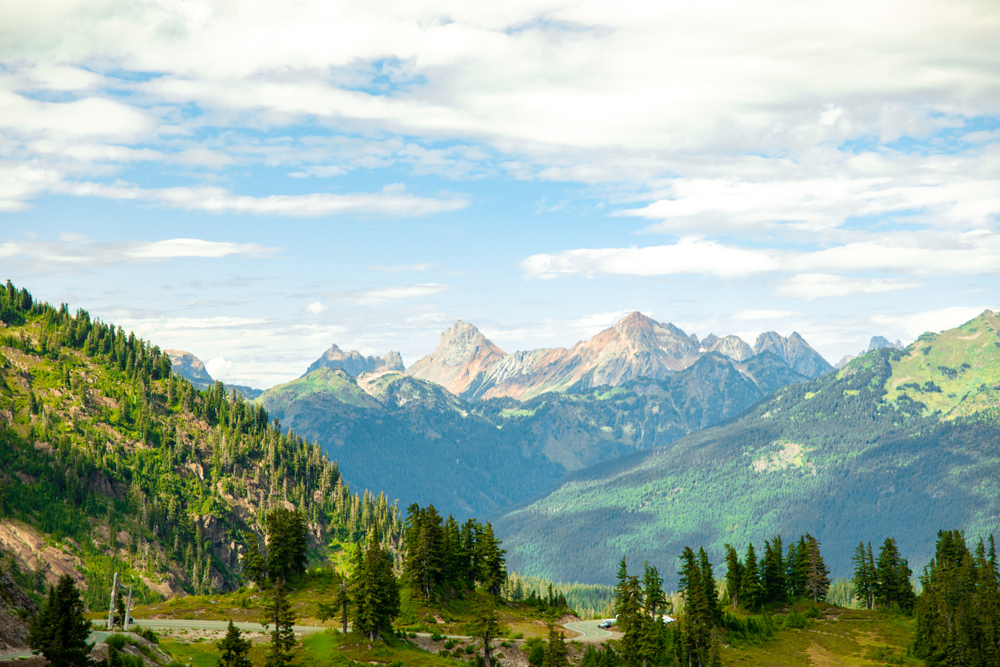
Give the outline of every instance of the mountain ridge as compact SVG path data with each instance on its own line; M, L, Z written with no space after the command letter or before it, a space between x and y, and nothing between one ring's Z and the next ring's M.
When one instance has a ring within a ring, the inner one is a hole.
M711 333L703 342L670 323L660 323L636 311L622 318L612 326L569 348L544 348L507 354L488 339L473 325L460 321L443 333L435 351L419 360L405 371L408 375L437 382L455 394L471 400L504 397L526 399L548 391L562 391L607 385L616 386L640 376L661 379L690 366L707 352L719 352L739 364L763 352L772 352L797 374L810 379L834 369L797 332L785 337L775 332L763 332L752 347L734 335L719 338Z
M506 544L512 568L534 575L561 578L572 576L608 583L623 552L634 562L652 558L661 550L676 554L684 544L705 544L714 563L721 563L726 542L741 549L749 542L809 532L832 549L823 552L835 576L849 576L852 548L860 541L878 542L891 536L919 563L932 557L937 530L960 527L971 534L1000 533L1000 498L995 483L1000 467L1000 315L987 311L959 327L938 334L926 333L905 349L876 348L838 371L804 383L789 384L738 417L692 433L665 446L635 452L573 472L554 491L490 518ZM552 562L554 544L567 557Z

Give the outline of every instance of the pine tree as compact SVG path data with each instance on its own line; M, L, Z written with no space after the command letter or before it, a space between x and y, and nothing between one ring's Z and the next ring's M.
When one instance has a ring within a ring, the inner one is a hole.
M500 541L495 538L491 523L488 522L477 540L477 557L479 565L479 579L484 588L494 595L499 595L500 589L506 579L506 564L505 557L506 551L500 548Z
M472 636L483 641L483 649L484 667L491 667L491 654L492 650L491 641L499 634L499 619L495 607L495 600L491 594L480 595L476 609L476 613L472 623Z
M761 580L765 602L784 602L787 598L787 581L781 535L777 535L769 541L765 541L765 555L761 570Z
M252 641L243 638L239 629L234 626L230 619L226 635L221 642L215 643L221 653L218 665L222 667L253 667L248 657L248 653L252 645Z
M255 583L260 587L264 586L268 580L267 564L265 559L260 552L256 536L251 532L244 534L244 554L242 560L243 572L243 576L248 580Z
M265 617L267 621L264 625L265 629L272 625L270 648L265 659L265 667L285 667L292 663L292 651L296 645L294 633L292 629L295 619L282 580L277 580L275 585L268 594L265 611Z
M548 639L544 657L542 667L568 667L567 650L562 633L557 632L554 625L550 625Z
M651 566L646 562L644 563L643 586L644 605L648 614L655 619L659 619L666 605L666 597L662 589L662 580L655 566Z
M743 564L740 560L737 551L729 544L725 544L727 569L726 578L727 591L730 597L730 602L734 609L738 608L743 576Z
M59 667L88 667L91 663L87 642L90 632L90 623L83 618L85 609L83 601L70 575L63 575L55 586L50 589L48 597L39 614L31 625L28 640L29 645L33 652L41 654L53 665Z
M749 610L757 610L762 605L763 599L763 594L757 560L753 544L748 544L743 571L743 578L741 584L741 592L743 596L745 608Z
M880 549L876 568L877 578L875 588L876 597L885 609L890 609L896 604L905 612L912 611L915 597L910 579L912 572L908 566L907 561L900 556L898 548L893 538L887 538Z
M714 576L711 564L703 547L699 548L699 568L701 571L703 583L702 586L705 598L708 618L712 625L718 624L722 618L722 613L716 588Z
M392 558L381 545L374 527L369 532L366 549L362 550L360 544L356 552L353 590L353 599L355 607L354 626L355 630L368 636L370 640L375 640L383 632L391 632L393 619L399 614L400 606L399 590L392 569Z
M855 593L863 600L868 610L872 610L874 599L874 591L876 576L874 569L869 563L869 555L872 549L869 542L867 553L862 541L856 549L851 561L854 565L854 574L852 579L855 589Z
M815 604L820 597L825 597L830 584L829 571L824 562L820 553L820 542L814 537L807 533L804 549L807 553L808 568L805 589L812 597Z

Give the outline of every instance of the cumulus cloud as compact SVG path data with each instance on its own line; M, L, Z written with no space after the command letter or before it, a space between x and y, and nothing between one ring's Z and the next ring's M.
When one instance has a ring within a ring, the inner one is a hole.
M204 363L206 370L212 378L221 380L227 378L232 370L233 366L233 362L222 357L216 357Z
M305 307L306 311L313 314L319 314L327 310L327 307L320 302L317 301L312 303Z

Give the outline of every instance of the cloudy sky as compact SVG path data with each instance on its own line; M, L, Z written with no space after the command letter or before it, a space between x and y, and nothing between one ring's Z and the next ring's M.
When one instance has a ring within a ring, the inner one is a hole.
M69 304L205 359L219 379L264 387L296 377L331 343L378 355L398 349L408 365L433 348L440 332L458 318L473 323L505 350L572 345L635 309L699 335L798 331L832 362L865 346L874 333L909 342L924 330L942 330L1000 303L1000 6L993 0L662 2L511 1L263 2L252 0L0 0L0 273L45 299Z

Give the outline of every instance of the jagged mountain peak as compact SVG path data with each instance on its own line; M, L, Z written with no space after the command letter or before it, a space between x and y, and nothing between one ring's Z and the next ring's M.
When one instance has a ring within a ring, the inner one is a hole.
M442 333L435 351L413 364L406 372L409 375L434 382L443 386L454 394L458 395L465 391L480 373L502 360L507 354L488 339L474 325L458 320L453 326Z
M320 357L309 366L302 377L321 368L340 369L353 376L357 376L365 372L371 372L391 370L401 371L405 369L400 353L391 350L385 357L366 356L355 349L345 353L337 344L333 344Z

